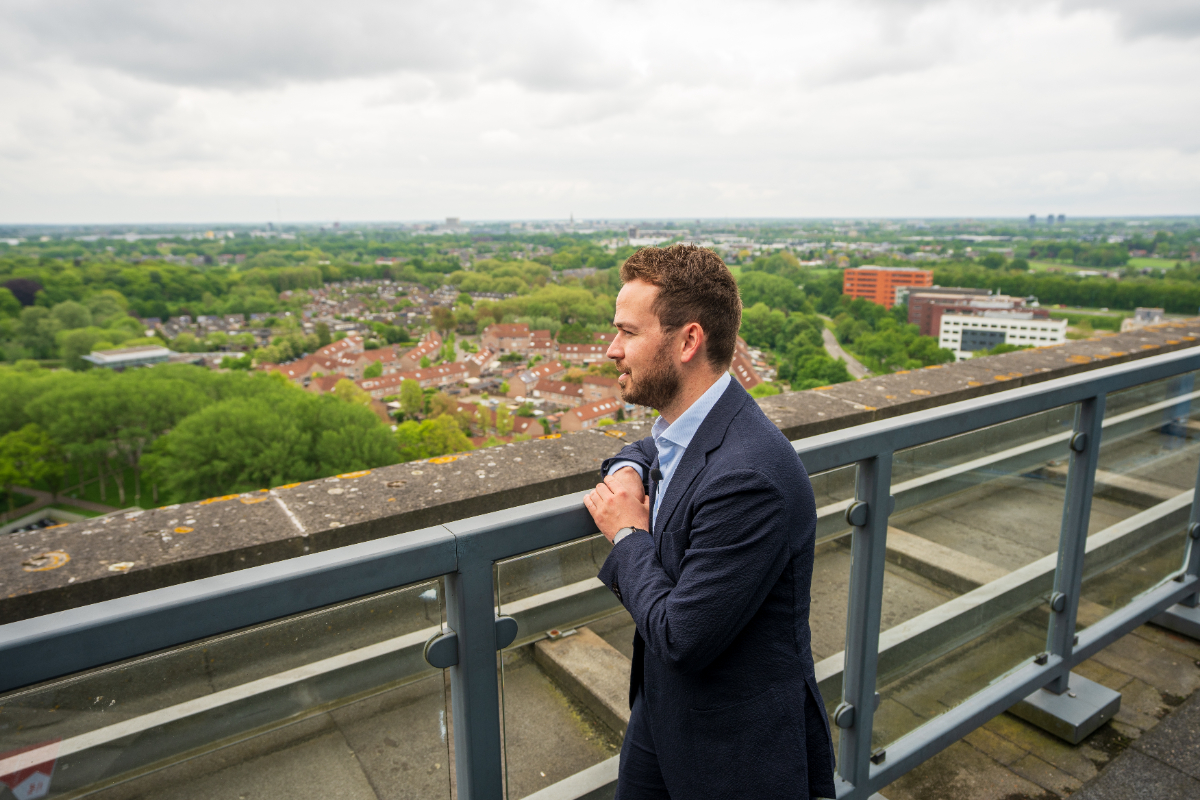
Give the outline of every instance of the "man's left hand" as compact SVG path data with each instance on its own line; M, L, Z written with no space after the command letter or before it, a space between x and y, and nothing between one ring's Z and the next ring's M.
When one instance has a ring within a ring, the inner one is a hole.
M642 491L634 492L626 482L614 479L610 476L604 483L600 483L584 500L585 505L591 514L601 533L611 542L619 530L626 527L633 527L647 529L649 525L649 500Z

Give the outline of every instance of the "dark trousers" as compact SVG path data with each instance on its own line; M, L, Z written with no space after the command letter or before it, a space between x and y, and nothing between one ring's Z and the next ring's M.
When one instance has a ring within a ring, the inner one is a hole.
M635 699L622 746L617 787L615 800L670 800L662 775L643 701L643 688Z

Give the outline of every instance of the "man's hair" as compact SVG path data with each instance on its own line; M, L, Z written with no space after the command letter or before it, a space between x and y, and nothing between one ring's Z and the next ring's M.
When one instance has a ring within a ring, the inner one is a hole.
M652 308L663 328L671 332L692 322L699 323L707 338L707 358L711 366L723 371L730 366L734 354L741 316L742 305L735 279L721 258L713 251L690 244L676 244L667 248L647 247L637 251L621 267L621 277L623 284L639 279L660 288Z

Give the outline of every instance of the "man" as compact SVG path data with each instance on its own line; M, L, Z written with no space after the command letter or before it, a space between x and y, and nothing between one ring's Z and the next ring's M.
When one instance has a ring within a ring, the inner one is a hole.
M733 276L717 255L691 245L641 249L624 263L614 322L618 332L606 355L617 363L623 398L660 411L649 438L630 444L603 465L604 481L584 500L600 531L615 544L599 574L636 621L630 693L631 715L622 750L616 798L834 798L832 746L827 722L815 679L808 622L816 514L811 484L791 445L727 371L735 349L742 308Z

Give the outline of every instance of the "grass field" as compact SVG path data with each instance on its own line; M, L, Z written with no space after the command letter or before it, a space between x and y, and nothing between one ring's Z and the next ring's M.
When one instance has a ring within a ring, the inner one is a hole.
M1129 259L1128 266L1139 269L1143 268L1162 269L1169 271L1174 268L1178 261L1170 259L1158 258L1137 257ZM1189 263L1185 261L1181 263Z
M1051 269L1065 273L1073 273L1081 270L1096 271L1103 272L1113 268L1088 267L1056 262L1030 261L1030 267L1032 272L1042 272L1051 271Z
M105 497L101 498L100 485L95 472L85 471L83 488L73 486L63 491L60 496L71 497L101 503L114 507L121 507L115 475L105 474ZM147 508L153 506L151 486L144 481L142 486L143 496L139 504L134 497L134 474L132 468L124 468L123 475L126 493L126 507L137 504ZM76 478L74 471L68 473L66 481L73 484Z

